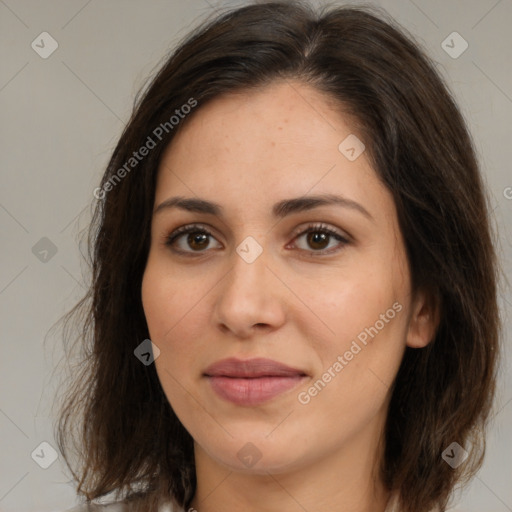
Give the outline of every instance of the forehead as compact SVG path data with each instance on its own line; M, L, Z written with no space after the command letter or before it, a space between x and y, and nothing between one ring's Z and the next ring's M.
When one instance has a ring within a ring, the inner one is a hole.
M216 197L221 195L229 202L251 201L258 204L306 194L310 191L328 193L335 191L361 198L362 193L382 195L384 191L364 152L352 162L340 151L339 144L346 140L353 141L361 138L361 134L356 134L350 119L342 114L325 95L309 86L297 82L284 81L271 84L260 89L221 96L198 108L178 133L164 153L159 170L156 200L163 200L171 193Z

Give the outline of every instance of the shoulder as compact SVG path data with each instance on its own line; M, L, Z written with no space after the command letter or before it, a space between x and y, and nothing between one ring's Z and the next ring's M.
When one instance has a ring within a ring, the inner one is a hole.
M111 504L85 504L79 505L71 509L66 510L65 512L129 512L129 509L126 504L120 503L115 503Z
M66 510L65 512L130 512L130 507L126 503L118 502L119 503L105 504L85 504L79 505L71 509ZM173 508L171 504L167 504L162 506L159 510L159 512L184 512L184 510L180 508L180 509Z
M85 504L79 505L71 509L67 509L67 510L63 512L127 512L128 510L124 504L114 504L105 505L91 504Z
M393 492L390 497L389 501L385 510L385 512L400 512L400 511L398 507L398 492ZM446 510L446 512L461 512L463 511L459 508L455 507L450 507L444 510ZM435 508L430 512L440 512L439 508Z

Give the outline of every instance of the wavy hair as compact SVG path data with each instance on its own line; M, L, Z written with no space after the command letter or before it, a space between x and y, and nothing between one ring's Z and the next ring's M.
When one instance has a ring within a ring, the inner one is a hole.
M440 324L432 342L420 350L407 347L394 383L384 436L385 448L379 474L390 491L398 491L400 511L426 512L435 506L444 509L457 483L472 478L481 465L485 451L485 433L495 392L500 336L500 322L497 295L499 273L488 199L470 133L448 87L419 43L382 10L374 7L331 6L318 11L298 0L251 4L214 15L184 38L135 99L133 113L118 142L101 182L101 196L95 207L88 238L91 282L88 292L65 318L67 350L74 335L82 356L61 405L56 430L57 443L78 485L78 491L88 502L111 494L133 504L134 510L156 511L158 504L168 500L186 508L194 495L196 482L192 440L167 401L153 365L145 366L134 356L134 349L149 335L141 299L141 284L150 245L150 231L158 166L163 152L175 135L209 100L224 95L261 87L278 80L294 79L317 89L340 111L354 119L365 141L368 156L380 180L392 192L411 270L412 290L426 290L440 312ZM469 452L468 459L455 470L443 460L442 453L454 440ZM193 98L198 105L175 126L168 120ZM150 138L157 144L133 166L130 159Z

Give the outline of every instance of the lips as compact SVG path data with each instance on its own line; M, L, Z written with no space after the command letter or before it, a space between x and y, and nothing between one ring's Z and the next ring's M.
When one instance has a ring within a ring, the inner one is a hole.
M229 358L217 362L211 365L205 370L203 375L207 378L214 392L220 397L237 405L252 406L268 401L282 393L295 387L308 376L305 372L270 359L258 358L247 360L242 360L234 358Z
M256 358L248 360L241 360L234 358L229 358L217 362L209 366L204 373L207 376L217 376L247 378L254 378L268 376L283 377L301 375L307 375L302 370L296 369L270 359L262 358Z

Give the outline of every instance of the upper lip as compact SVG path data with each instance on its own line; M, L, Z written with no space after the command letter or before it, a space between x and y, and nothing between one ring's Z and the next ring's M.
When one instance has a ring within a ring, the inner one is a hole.
M228 358L216 362L206 368L203 375L210 376L220 376L246 378L252 378L268 376L287 376L306 375L304 371L294 368L273 360L265 358L255 358L246 360L242 360L235 358Z

